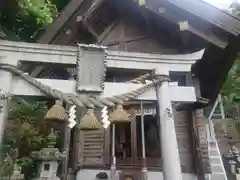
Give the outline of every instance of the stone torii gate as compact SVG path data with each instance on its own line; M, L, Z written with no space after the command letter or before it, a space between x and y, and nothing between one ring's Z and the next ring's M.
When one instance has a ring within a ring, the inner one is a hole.
M18 96L48 96L55 99L58 99L70 105L75 105L79 107L90 109L101 108L105 106L112 108L119 105L123 105L125 101L134 99L143 100L156 100L160 106L159 111L160 117L161 139L163 160L163 171L165 180L182 180L178 149L172 111L172 102L196 102L196 99L194 87L180 87L169 83L169 67L157 68L153 74L153 82L142 85L143 84L108 83L104 82L106 73L106 67L117 67L122 66L117 59L109 60L109 56L115 53L107 52L105 47L94 45L87 45L79 44L78 48L44 45L37 45L38 48L34 47L34 44L22 43L18 46L14 46L11 42L2 41L5 46L0 46L0 88L2 94L7 94ZM20 70L18 66L21 61L44 62L59 64L76 64L77 72L77 80L36 79ZM0 145L1 147L9 105L8 107L9 98L3 98L0 103L2 108L0 114ZM115 172L115 158L113 154L113 163L111 168L111 172ZM153 64L149 64L148 68L153 70L158 62L153 62ZM203 52L195 54L196 60L201 58ZM191 63L187 64L180 68L191 68ZM188 59L190 55L183 57L179 57L179 59ZM125 59L130 58L123 55L119 57ZM138 53L138 56L145 56ZM195 61L190 58L193 64Z

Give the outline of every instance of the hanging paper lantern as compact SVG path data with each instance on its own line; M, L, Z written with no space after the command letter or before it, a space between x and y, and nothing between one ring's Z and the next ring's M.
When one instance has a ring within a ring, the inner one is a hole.
M66 112L66 111L62 105L62 102L58 100L56 101L55 102L55 103L48 111L44 118L46 120L56 120L65 121L68 117L67 113Z
M125 110L124 110L122 105L117 105L116 108L110 116L110 119L111 123L129 123L130 121L130 114Z
M87 113L83 117L80 121L79 125L78 126L79 129L83 131L88 131L97 130L101 128L101 124L100 123L97 119L94 114L94 110L92 109L88 109Z

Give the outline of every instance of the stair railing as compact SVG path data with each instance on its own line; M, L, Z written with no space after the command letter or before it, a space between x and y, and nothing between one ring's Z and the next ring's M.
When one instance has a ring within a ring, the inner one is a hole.
M222 99L220 94L219 94L210 113L208 119L208 123L206 124L207 136L208 145L208 149L209 159L210 157L210 151L211 143L214 143L217 151L217 153L220 157L220 164L222 168L224 174L224 178L227 180L227 177L223 162L221 154L219 148L214 128L214 125L212 121L212 117L216 114L214 114L216 110L218 105L219 105L221 114L220 115L222 119L225 119L225 115L224 110ZM207 175L209 180L211 180L211 174L210 174L208 175Z

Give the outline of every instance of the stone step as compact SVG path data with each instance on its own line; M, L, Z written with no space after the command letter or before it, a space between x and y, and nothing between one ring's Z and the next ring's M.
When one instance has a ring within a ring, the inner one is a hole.
M209 155L211 168L212 172L209 176L209 180L227 180L224 167L222 163L221 151L217 148L221 148L223 146L225 147L226 145L224 135L225 137L225 132L223 127L222 124L223 121L217 121L213 120L213 125L215 136L215 138L211 139L208 145ZM220 140L224 140L222 144L219 145L218 142Z
M222 166L221 165L217 165L211 164L212 173L220 173L224 172Z
M228 180L226 179L224 174L211 174L210 176L210 180Z
M216 143L211 143L211 146L209 143L209 151L210 157L209 155L211 167L212 172L210 176L210 179L208 180L227 180L226 177L224 167L222 165L222 160L218 150L217 147Z
M221 159L221 157L217 156L210 156L211 159Z
M210 148L216 148L217 147L216 142L216 140L213 144L213 142L208 144L210 145Z
M210 150L209 155L210 153L210 157L213 156L219 156L219 155L218 151L216 151Z
M213 164L217 164L221 165L221 159L219 158L211 158L210 156L210 163Z

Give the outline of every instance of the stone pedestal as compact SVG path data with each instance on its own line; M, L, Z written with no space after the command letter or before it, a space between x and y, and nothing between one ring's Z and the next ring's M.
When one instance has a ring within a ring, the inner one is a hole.
M236 174L236 180L240 180L240 174Z
M145 168L142 168L141 173L141 180L147 180L148 178L148 173L147 168L143 167Z

